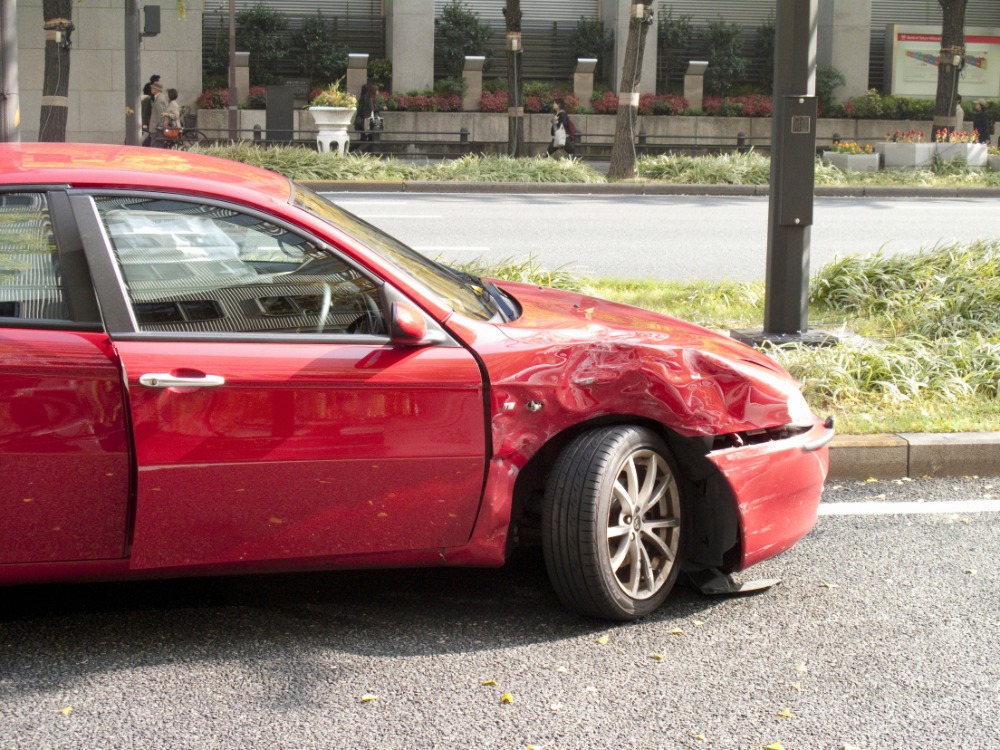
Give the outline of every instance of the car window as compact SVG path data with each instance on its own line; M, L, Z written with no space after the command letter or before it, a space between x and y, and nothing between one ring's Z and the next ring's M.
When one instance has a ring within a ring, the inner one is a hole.
M341 259L303 237L260 218L222 207L160 198L127 198L113 196L96 198L140 331L263 333L274 332L383 335L385 330L379 286Z
M59 258L45 195L41 193L0 194L0 317L25 319L70 320L71 316L67 302L60 269Z
M385 259L402 269L448 303L454 309L468 316L482 320L491 320L498 312L493 300L482 284L455 272L423 256L381 230L303 187L296 184L293 199L294 204L356 238Z

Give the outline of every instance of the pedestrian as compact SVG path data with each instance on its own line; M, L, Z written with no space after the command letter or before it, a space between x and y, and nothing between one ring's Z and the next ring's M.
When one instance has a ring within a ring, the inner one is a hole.
M360 140L368 145L375 141L375 133L382 130L382 120L378 113L378 86L374 81L369 81L362 87L359 97L354 119L354 129L360 133ZM371 151L371 146L367 145L359 150L366 152Z
M956 95L955 116L955 123L954 130L958 132L964 132L965 130L964 126L965 114L962 105L962 99L961 95Z
M552 156L556 151L561 150L565 153L572 154L573 150L572 137L572 125L567 112L565 110L565 103L563 99L558 98L553 101L553 115L550 130L552 140L547 150L547 155Z
M160 81L161 76L155 73L144 86L142 91L141 108L141 121L142 129L148 131L148 124L151 114L153 100L152 85Z
M169 104L169 100L167 96L163 91L161 83L158 81L151 82L150 86L152 101L150 114L147 122L148 132L147 136L143 143L144 146L149 146L153 144L153 140L157 133L157 128L161 127L162 114L167 108Z
M180 107L177 101L178 97L177 89L171 88L166 91L168 103L161 116L161 126L164 130L164 134L172 138L179 136L179 132L181 127L181 114ZM176 135L171 135L166 131L171 130Z
M977 134L977 142L989 144L993 128L993 122L986 107L987 107L986 99L980 98L975 101L973 119L973 127Z

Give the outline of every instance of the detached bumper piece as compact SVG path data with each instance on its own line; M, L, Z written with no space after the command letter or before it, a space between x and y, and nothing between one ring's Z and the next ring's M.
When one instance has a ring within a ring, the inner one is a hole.
M714 596L728 596L745 595L765 591L780 583L782 579L761 579L741 583L736 581L731 575L723 573L716 568L697 568L684 571L688 584L705 595Z

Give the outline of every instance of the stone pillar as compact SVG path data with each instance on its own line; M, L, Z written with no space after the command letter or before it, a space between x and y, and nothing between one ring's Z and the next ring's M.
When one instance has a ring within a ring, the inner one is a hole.
M245 101L249 95L250 82L249 63L250 53L236 51L235 56L236 80L236 89L237 105Z
M597 58L578 58L574 74L574 94L582 107L589 107L593 95L594 83L594 76L597 62Z
M393 67L392 86L393 93L404 93L412 90L429 89L433 87L434 67L434 4L428 0L385 0L386 51Z
M610 63L613 88L616 92L620 84L624 58L629 29L629 23L632 6L631 0L602 0L602 19L606 27L614 32L614 59ZM639 93L655 93L656 85L657 35L655 25L657 18L655 14L660 9L654 8L653 27L646 34L640 78ZM648 0L645 5L656 5L652 0Z
M837 101L864 94L868 90L872 0L824 0L819 6L817 22L818 27L817 62L820 67L832 66L841 72L846 79L846 84L837 89L835 96Z
M480 103L483 87L483 70L486 58L482 56L465 56L463 76L466 86L462 104L463 110L469 112L480 111Z
M369 55L366 53L350 53L348 57L348 66L346 74L345 89L348 92L360 97L362 88L367 82L368 77L367 68Z
M688 102L689 109L698 110L702 109L704 92L704 75L709 63L706 61L691 60L684 78L684 97Z

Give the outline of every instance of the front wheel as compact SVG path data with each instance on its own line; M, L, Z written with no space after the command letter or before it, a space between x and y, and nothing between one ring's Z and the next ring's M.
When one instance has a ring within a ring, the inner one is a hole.
M676 580L680 565L682 534L682 501L675 460L663 440L653 431L633 425L594 429L577 437L565 448L553 468L547 484L543 518L543 547L547 570L557 595L564 604L586 615L613 620L632 620L650 614L665 600Z

